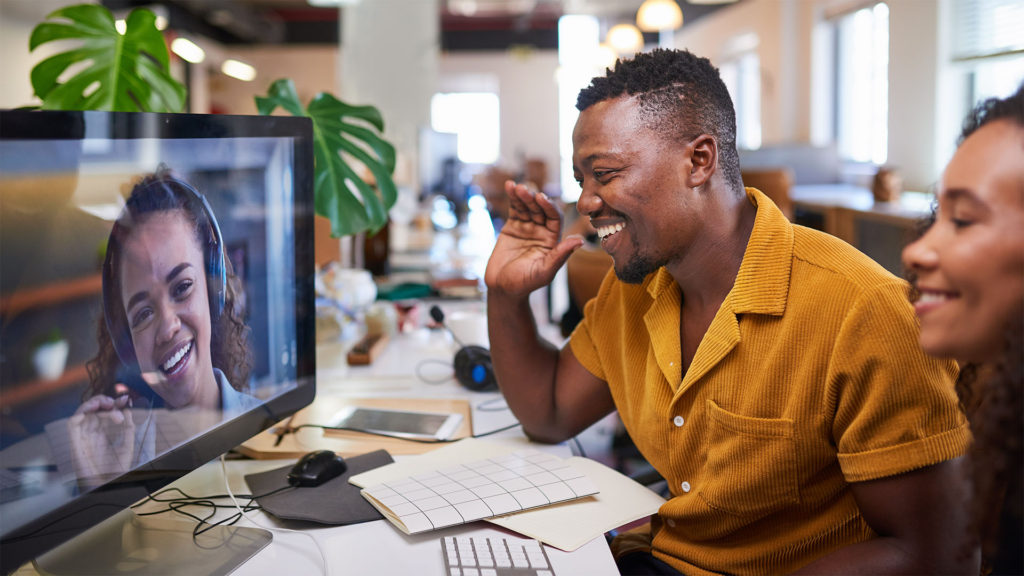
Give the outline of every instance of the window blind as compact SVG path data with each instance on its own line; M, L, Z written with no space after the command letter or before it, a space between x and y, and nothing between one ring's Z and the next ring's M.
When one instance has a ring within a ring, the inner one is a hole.
M977 59L1024 52L1024 3L1020 0L954 0L953 21L953 60L958 61Z

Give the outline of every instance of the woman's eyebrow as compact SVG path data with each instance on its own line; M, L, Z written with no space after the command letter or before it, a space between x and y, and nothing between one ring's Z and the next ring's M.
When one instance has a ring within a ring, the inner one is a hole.
M192 267L192 264L188 262L184 262L174 267L166 276L165 280L168 284L172 281L186 269ZM144 290L145 291L140 291L130 297L126 306L126 310L130 310L138 303L145 300L149 297L149 292Z
M191 267L193 265L188 262L183 262L172 269L167 275L165 281L169 283L184 270Z
M975 207L982 209L987 209L988 205L969 188L951 188L946 190L942 194L942 199L949 203L956 202L965 202Z
M128 301L126 306L126 310L130 311L136 304L147 299L149 295L148 291L140 291L133 295Z

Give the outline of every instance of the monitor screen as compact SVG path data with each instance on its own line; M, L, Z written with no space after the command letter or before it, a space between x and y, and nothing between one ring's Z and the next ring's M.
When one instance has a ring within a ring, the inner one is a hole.
M312 125L308 118L90 112L0 111L0 561L4 574L228 450L311 402L314 394L313 185Z

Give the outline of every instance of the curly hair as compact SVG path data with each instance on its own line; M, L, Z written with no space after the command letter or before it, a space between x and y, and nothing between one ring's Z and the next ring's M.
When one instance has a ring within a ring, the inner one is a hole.
M616 61L614 69L606 69L606 76L593 78L589 86L582 89L578 95L576 107L582 111L599 102L627 95L637 97L641 114L647 126L671 141L685 142L700 134L710 134L716 138L718 146L719 164L726 181L737 194L742 194L739 158L736 146L736 119L732 100L718 70L705 58L698 57L686 50L656 49L647 53L638 53L633 59Z
M125 337L123 328L127 323L119 288L122 247L136 226L144 224L146 216L161 212L180 211L192 226L197 243L204 249L204 260L218 259L223 262L225 281L222 288L211 278L207 279L213 321L211 336L211 359L214 366L223 371L233 388L242 392L247 389L253 359L250 344L250 329L244 321L241 282L236 276L220 242L215 219L198 192L185 181L175 176L162 164L156 172L145 176L135 184L118 219L111 230L104 266L104 310L97 323L98 354L86 364L90 382L82 398L99 394L116 395L118 384L142 381L129 337ZM205 268L211 269L208 260ZM223 288L223 296L217 292Z
M981 546L986 566L1002 555L1019 554L1019 542L1012 543L1014 550L1000 549L1000 530L1006 530L1006 526L1000 527L1000 517L1006 512L1006 505L1019 507L1024 469L1024 319L1010 316L1001 328L1004 335L1004 347L1001 359L989 365L969 364L962 366L956 385L956 391L962 407L969 420L973 438L970 452L972 493L971 546ZM967 116L958 140L958 146L984 125L997 121L1009 121L1024 130L1024 83L1014 94L1004 99L991 98L982 102ZM932 214L917 231L922 235L935 220L935 205ZM1019 524L1020 509L1011 512ZM911 300L917 300L916 290L911 290ZM907 273L913 283L913 270Z

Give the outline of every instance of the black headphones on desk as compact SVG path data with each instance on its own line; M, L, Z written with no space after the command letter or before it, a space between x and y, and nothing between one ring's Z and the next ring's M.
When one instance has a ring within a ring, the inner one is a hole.
M460 347L454 358L455 379L464 387L472 391L492 391L498 388L492 365L491 356L488 349L477 345L463 345L454 333L444 322L444 312L435 304L430 310L430 314L433 320L445 328L452 336Z

